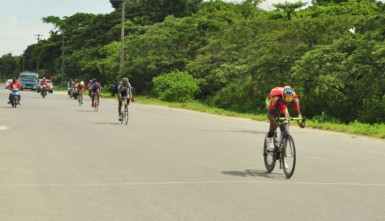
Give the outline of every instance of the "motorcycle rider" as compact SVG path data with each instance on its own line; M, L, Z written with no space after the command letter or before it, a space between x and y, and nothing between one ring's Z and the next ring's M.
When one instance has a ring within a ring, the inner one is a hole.
M43 90L47 90L48 85L45 78L44 76L40 83L41 93L42 96L43 94Z
M19 90L21 89L21 85L17 79L15 78L14 77L11 83L10 83L8 88L12 91L11 92L14 90L15 88L15 90ZM11 93L10 93L9 97L9 101L8 104L12 103L11 102L12 97L12 93ZM19 106L20 104L21 97L19 92L18 96L19 102Z

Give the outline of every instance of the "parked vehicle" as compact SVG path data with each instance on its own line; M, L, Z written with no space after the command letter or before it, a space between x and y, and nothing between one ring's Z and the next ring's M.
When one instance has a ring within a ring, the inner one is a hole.
M34 72L21 72L19 76L21 86L21 90L27 89L31 89L33 91L37 90L37 89L39 82L39 77L38 73Z

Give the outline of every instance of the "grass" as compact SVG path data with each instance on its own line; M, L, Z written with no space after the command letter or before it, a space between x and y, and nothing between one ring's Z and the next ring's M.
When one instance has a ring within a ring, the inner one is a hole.
M219 115L237 117L255 120L268 122L266 114L253 114L239 113L218 108L209 107L201 103L195 101L184 103L171 102L167 102L152 98L144 97L135 97L135 101L139 103L146 104L163 106L197 111L207 113ZM315 121L311 119L307 119L306 126L310 128L315 128L325 130L365 136L376 138L385 139L385 124L375 124L373 125L361 123L356 122L348 124L344 124L328 122L321 122Z
M168 102L162 101L158 99L141 96L135 96L135 102L143 104L155 105L197 111L206 113L219 115L236 117L268 122L267 118L265 113L261 114L254 114L240 113L226 110L218 108L210 107L201 103L194 101L181 103L177 102ZM376 138L385 139L385 123L372 125L356 122L348 124L335 123L331 122L320 122L309 118L306 122L306 126L310 128L315 128L325 130L365 136ZM102 92L103 98L117 98L115 97L111 97L109 93ZM54 88L57 90L67 90L67 88Z

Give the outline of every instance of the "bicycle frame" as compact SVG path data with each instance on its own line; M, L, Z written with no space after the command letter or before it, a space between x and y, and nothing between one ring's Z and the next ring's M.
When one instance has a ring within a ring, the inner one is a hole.
M282 142L284 139L285 137L286 139L289 133L289 122L295 120L303 120L304 122L304 118L288 117L277 117L276 120L278 127L284 126L282 127L285 129L281 130L281 131L278 142L277 141L278 145L279 150L282 150Z
M288 117L278 117L277 116L276 121L281 130L279 135L278 140L275 140L275 152L274 150L275 158L280 160L280 169L282 169L283 164L282 166L283 156L282 158L284 144L285 140L287 140L289 136L289 131L290 123L288 122L295 120L305 120L304 118ZM275 131L275 134L277 134L277 131ZM283 129L280 127L283 126Z

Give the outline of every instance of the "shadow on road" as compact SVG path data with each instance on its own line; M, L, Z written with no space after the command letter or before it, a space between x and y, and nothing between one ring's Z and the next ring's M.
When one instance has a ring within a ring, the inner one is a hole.
M97 122L94 124L105 125L120 125L122 124L118 122L118 123L104 122Z
M244 133L259 134L266 134L266 131L262 131L261 133L261 131L247 130L236 130L238 131L234 130L233 131L227 130L202 130L200 131L209 132L218 132L233 133Z
M269 173L265 170L247 170L243 171L222 171L222 174L234 176L245 177L258 177L275 178L280 178L280 177L284 178L283 174L277 173Z
M94 110L76 110L79 112L94 112Z

